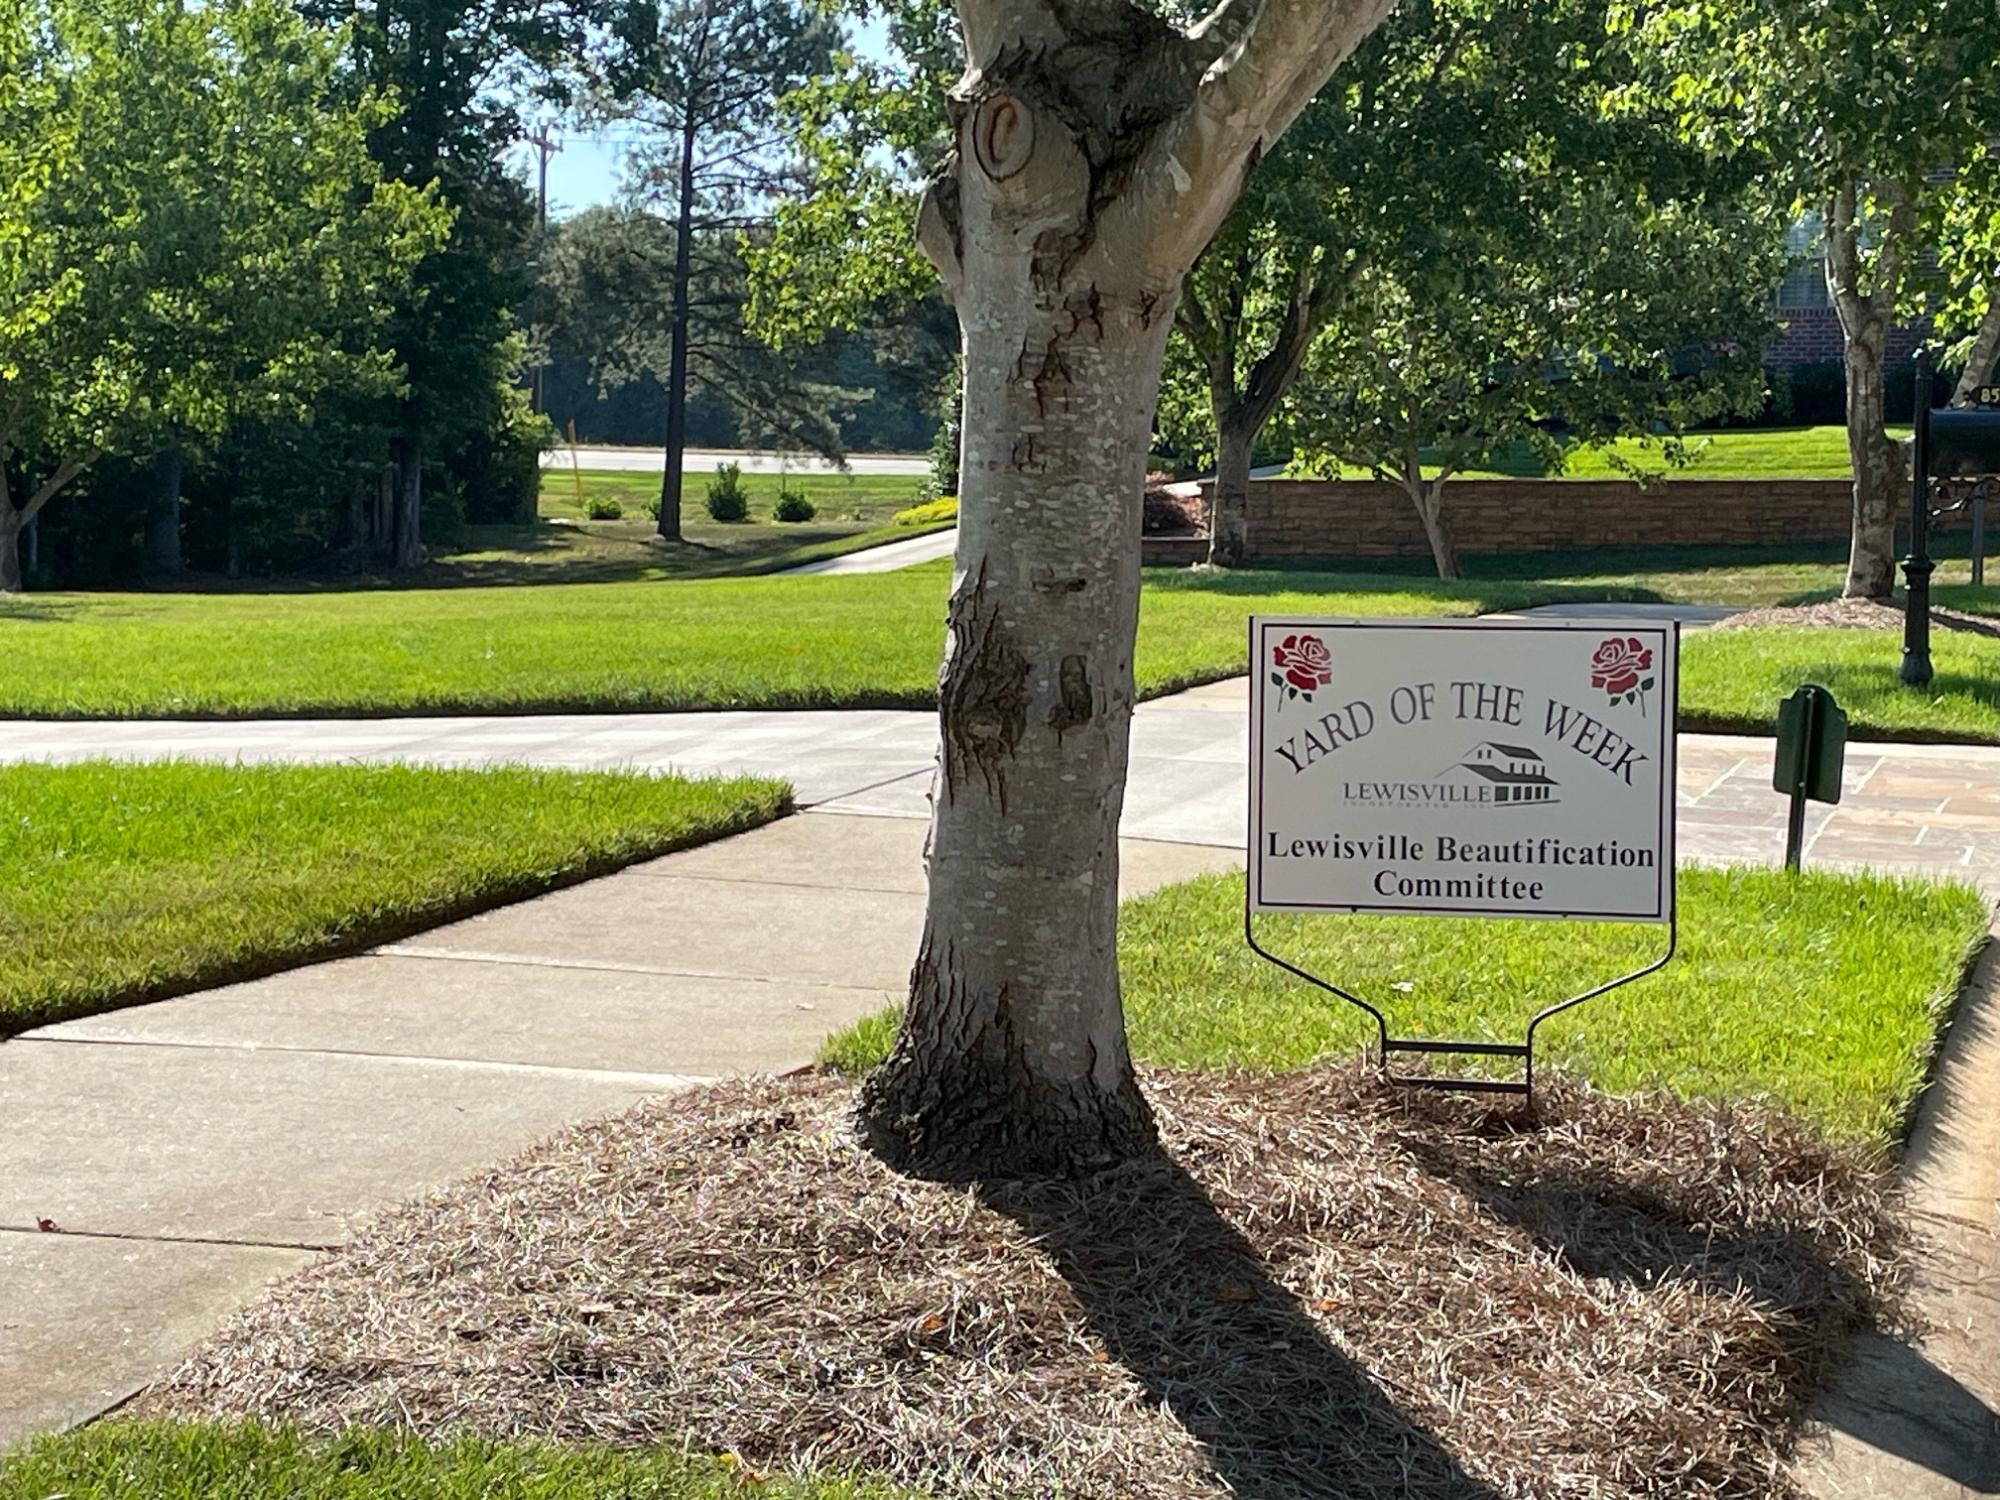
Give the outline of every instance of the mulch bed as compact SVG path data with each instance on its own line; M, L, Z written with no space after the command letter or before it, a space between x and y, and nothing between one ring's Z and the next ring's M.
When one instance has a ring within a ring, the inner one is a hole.
M1847 629L1903 629L1905 615L1903 599L1884 601L1854 598L1842 598L1807 604L1754 609L1728 617L1709 628L1721 631L1766 626L1799 626ZM2000 620L1933 605L1931 611L1932 624L1936 627L2000 637Z
M1793 1422L1848 1329L1887 1316L1903 1276L1882 1181L1801 1128L1764 1115L1550 1089L1534 1125L1486 1104L1392 1094L1364 1071L1341 1066L1276 1077L1148 1074L1167 1154L1079 1181L947 1186L899 1178L857 1147L848 1127L849 1087L828 1079L750 1080L663 1099L563 1135L514 1163L402 1211L247 1312L143 1404L154 1415L254 1414L326 1433L352 1423L679 1446L733 1453L751 1473L810 1467L874 1470L941 1496L1268 1497L1759 1496L1792 1494L1782 1468Z

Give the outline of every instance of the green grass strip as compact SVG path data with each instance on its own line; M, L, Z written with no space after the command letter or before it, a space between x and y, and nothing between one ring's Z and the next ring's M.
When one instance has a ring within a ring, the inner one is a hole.
M49 1022L252 975L363 946L767 821L787 809L790 793L781 783L516 769L454 770L401 766L241 767L187 763L93 764L0 767L0 1037Z
M1680 954L1665 971L1552 1019L1538 1036L1538 1056L1614 1093L1661 1086L1688 1098L1768 1099L1807 1117L1835 1138L1886 1147L1903 1126L1925 1073L1937 1028L1987 927L1987 904L1970 887L1824 872L1686 869L1680 873ZM1259 918L1259 940L1274 952L1379 1003L1399 1034L1518 1042L1533 1011L1643 964L1664 948L1666 929L1626 924L1274 915ZM1129 1035L1137 1058L1169 1067L1281 1070L1353 1052L1374 1036L1362 1013L1261 961L1242 942L1242 876L1219 874L1173 886L1123 906L1119 948ZM894 1038L895 1014L888 1011L828 1039L821 1061L852 1074L874 1065Z
M940 563L894 573L848 577L278 594L66 594L0 598L0 646L10 665L0 689L0 716L134 717L932 706L950 569ZM1281 611L1370 615L1463 615L1603 594L1533 581L1506 580L1449 585L1408 578L1287 572L1208 574L1181 570L1152 573L1143 598L1136 668L1142 692L1155 694L1242 671L1248 614Z
M768 1500L891 1500L902 1492L870 1481L829 1478L804 1481L750 1474L741 1464L666 1451L456 1439L434 1446L405 1435L357 1429L326 1441L310 1442L291 1431L254 1424L110 1422L34 1442L0 1461L0 1500L278 1500L737 1500L752 1495Z

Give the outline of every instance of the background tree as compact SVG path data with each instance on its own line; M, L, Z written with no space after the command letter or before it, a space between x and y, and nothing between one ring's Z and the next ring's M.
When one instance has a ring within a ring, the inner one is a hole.
M1884 357L1888 329L1901 318L1925 315L1936 301L1929 273L1951 172L1972 164L2000 122L1990 81L2000 54L2000 33L1987 0L1642 0L1622 9L1636 57L1653 66L1656 86L1680 113L1691 137L1718 155L1762 154L1799 213L1814 212L1823 226L1827 282L1843 330L1848 444L1854 473L1854 510L1846 595L1884 598L1892 592L1894 530L1902 499L1903 461L1886 430Z
M87 5L9 3L0 13L0 42L9 64L0 78L0 588L19 588L18 532L105 451L149 453L164 439L217 438L239 417L299 414L329 385L391 390L394 362L378 338L395 288L443 230L443 215L420 194L382 181L366 150L366 132L388 113L377 96L332 97L341 40L311 31L276 0L236 0L191 12L129 0ZM161 525L178 560L177 513ZM18 494L6 471L25 462Z
M505 154L522 135L522 113L537 97L564 100L597 6L556 0L300 0L302 11L329 27L348 27L351 37L348 85L356 93L392 97L399 107L370 131L370 152L389 178L434 193L453 213L450 236L419 264L410 291L398 301L389 336L405 383L384 424L393 432L394 474L383 552L392 567L412 568L422 560L421 519L427 462L455 487L464 487L500 449L538 446L543 432L512 394L526 354L515 317L531 287L528 253L535 220L528 189L507 167Z
M1511 447L1528 449L1559 473L1569 450L1628 434L1660 436L1668 459L1680 456L1679 436L1691 426L1757 410L1765 397L1761 356L1781 249L1780 226L1751 202L1650 202L1613 174L1568 181L1544 159L1532 185L1517 182L1519 213L1492 216L1437 245L1441 257L1414 269L1378 264L1363 274L1330 333L1315 346L1287 416L1297 464L1333 469L1342 464L1363 467L1407 493L1424 528L1440 578L1462 576L1446 504L1449 479Z
M678 236L673 222L631 209L598 208L581 213L553 230L541 262L540 298L551 348L584 357L599 391L622 390L647 375L670 387L677 327L682 328L683 402L703 399L728 414L732 435L751 434L760 445L809 450L837 459L844 448L837 416L866 402L868 391L837 386L798 358L782 357L746 331L747 274L735 231L719 231L695 237L689 258L688 281L676 298Z
M949 98L956 150L925 192L918 232L957 307L965 351L965 416L957 550L940 686L941 758L934 798L926 926L898 1044L861 1090L861 1116L878 1151L906 1167L951 1174L1073 1169L1148 1148L1152 1121L1133 1079L1119 999L1116 953L1117 832L1128 756L1137 611L1140 495L1166 337L1183 276L1226 216L1247 174L1387 10L1385 0L1229 0L1188 31L1120 0L1061 4L960 0L966 71Z
M698 303L732 279L716 262L731 255L730 232L751 228L767 215L769 202L791 182L792 162L776 117L781 97L829 68L839 33L819 12L791 0L670 0L629 5L615 27L616 44L606 53L598 106L605 114L640 125L647 135L629 159L627 197L634 206L671 215L672 247L666 368L665 457L658 528L662 537L678 538L692 330ZM717 366L733 358L747 379L754 359L745 340L733 337L724 350L711 322L704 357ZM803 404L795 403L790 425L817 430L824 445L835 440L825 424L806 424ZM778 389L768 386L742 398L770 410ZM705 253L711 262L697 284L697 260Z

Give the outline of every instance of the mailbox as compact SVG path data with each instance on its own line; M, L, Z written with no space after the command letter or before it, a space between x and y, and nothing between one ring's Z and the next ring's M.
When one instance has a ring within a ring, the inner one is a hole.
M2000 475L2000 409L1976 408L1934 409L1920 415L1928 420L1927 467L1930 478L1973 478Z

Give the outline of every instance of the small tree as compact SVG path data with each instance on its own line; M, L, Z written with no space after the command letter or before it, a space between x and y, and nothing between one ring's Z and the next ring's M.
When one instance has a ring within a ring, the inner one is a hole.
M394 388L395 368L379 337L391 295L442 230L442 216L422 195L382 181L365 149L365 132L387 113L377 97L332 98L340 38L313 33L277 0L236 0L196 12L126 0L89 5L0 8L0 274L0 589L19 588L18 532L100 453L115 447L142 454L183 434L216 437L237 417L301 414L324 386ZM7 469L25 463L26 483L12 489Z
M1527 447L1559 473L1568 445L1590 446L1622 434L1666 434L1669 457L1678 456L1677 434L1726 413L1754 411L1763 399L1761 351L1781 243L1775 222L1728 203L1635 204L1630 185L1612 178L1567 181L1543 161L1534 184L1516 183L1526 210L1439 242L1439 259L1407 280L1386 264L1366 272L1331 333L1319 343L1295 394L1289 422L1302 463L1359 465L1407 493L1423 525L1440 578L1461 576L1446 507L1447 481L1511 445Z
M584 360L600 396L631 385L649 374L671 389L676 347L683 379L680 401L706 394L733 412L740 430L768 435L787 448L804 448L836 461L842 456L842 438L832 414L836 407L865 400L867 393L812 379L806 361L782 356L754 337L745 326L747 277L737 233L723 229L695 236L683 298L675 295L679 240L673 223L634 209L597 208L554 227L540 269L545 332L552 350Z

